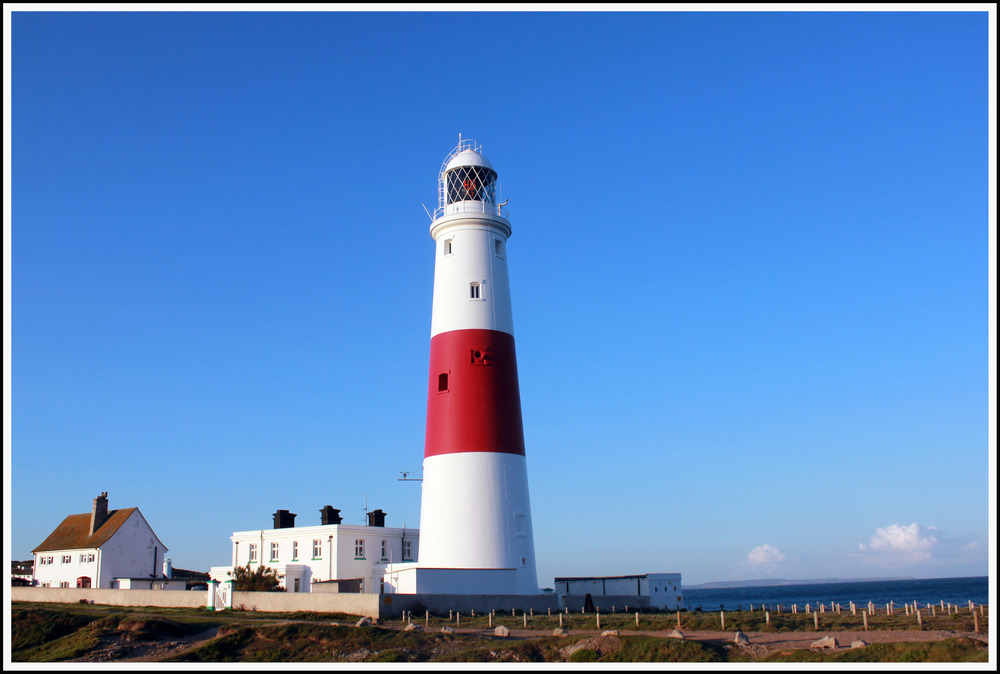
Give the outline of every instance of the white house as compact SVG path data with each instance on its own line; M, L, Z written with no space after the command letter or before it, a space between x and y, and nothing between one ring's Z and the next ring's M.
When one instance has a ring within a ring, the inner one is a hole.
M368 525L344 525L338 511L327 504L321 511L321 524L314 526L295 527L294 521L296 514L281 509L274 513L274 528L235 532L232 536L232 566L210 568L212 580L223 581L231 579L234 567L263 565L276 570L281 577L281 585L289 592L354 592L377 593L383 591L382 579L384 570L390 563L416 560L419 529L385 527L385 512L377 510L367 513Z
M165 571L165 555L168 549L158 538L137 507L108 511L107 492L94 499L92 512L67 516L57 528L34 550L33 585L47 587L173 589L186 589L186 582L172 583Z
M671 610L683 608L683 598L680 573L650 573L639 575L595 577L566 577L554 579L556 595L584 595L589 594L593 597L608 596L631 596L648 597L650 607Z

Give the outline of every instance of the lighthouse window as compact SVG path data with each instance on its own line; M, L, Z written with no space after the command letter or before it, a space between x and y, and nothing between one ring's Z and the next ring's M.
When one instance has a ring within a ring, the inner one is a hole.
M495 245L495 256L502 258L503 256L503 243L501 239L495 239L494 243Z
M480 286L481 284L478 282L470 282L470 299L481 299Z
M481 166L460 166L447 173L447 203L451 203L470 200L477 201L495 202L495 191L496 173L489 169Z
M444 241L443 248L443 254L447 256L452 254L453 250L453 239L448 239Z
M440 373L438 380L438 392L444 392L448 390L448 373Z

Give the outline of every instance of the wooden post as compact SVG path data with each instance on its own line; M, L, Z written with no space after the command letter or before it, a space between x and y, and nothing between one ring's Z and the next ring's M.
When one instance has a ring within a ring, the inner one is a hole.
M979 634L980 630L979 614L973 608L974 626L974 632Z
M456 612L456 626L460 626L460 612Z
M974 608L972 600L969 600L969 606L970 612L974 612Z
M599 607L596 613L596 627L599 631L601 629L600 616Z
M493 613L492 610L489 614L489 619L488 623L490 628L493 628Z
M453 610L449 610L449 622L453 620L454 618L453 614Z
M852 615L856 616L857 615L856 610L856 606L852 600L850 604Z
M563 613L559 613L559 625L561 629L563 626Z
M891 616L892 614L892 607L891 603L887 603L886 606L886 612L887 616Z
M720 612L721 628L724 632L725 628L725 610L721 611Z
M425 610L425 627L429 627L429 610Z
M866 610L861 614L863 615L864 631L868 631L869 627L868 626L868 611Z
M678 608L677 615L677 624L678 630L681 626L681 613L679 609Z
M528 623L528 616L527 612L522 614L523 618L523 625L525 629L527 629Z
M918 628L922 630L922 615L920 610L918 609L916 613Z
M551 617L551 608L549 608L548 607L547 612L548 617Z
M819 613L815 611L813 612L814 622L814 626L816 631L819 631Z
M936 617L936 606L932 605L930 606L931 612L931 617ZM918 612L919 614L919 610L918 608Z
M533 608L529 608L529 614L532 618L533 616Z
M636 629L640 628L639 627L639 613L638 610L635 614L635 621ZM978 625L978 618L976 624Z
M765 611L765 617L766 625L769 626L770 624L770 613L769 611Z
M793 604L792 611L793 614L797 614L797 604Z

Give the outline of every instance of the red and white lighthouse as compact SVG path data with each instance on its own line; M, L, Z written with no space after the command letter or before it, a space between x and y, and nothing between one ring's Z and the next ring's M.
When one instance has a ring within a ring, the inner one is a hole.
M473 140L461 141L446 158L439 173L439 199L429 231L436 243L428 393L420 527L419 568L492 571L484 576L511 579L501 584L518 594L538 593L507 261L511 228L497 194L497 173Z

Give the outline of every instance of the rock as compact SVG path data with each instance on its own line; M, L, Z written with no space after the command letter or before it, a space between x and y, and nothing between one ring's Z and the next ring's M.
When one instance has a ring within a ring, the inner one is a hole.
M743 632L738 630L733 638L733 642L739 645L745 645L749 644L749 638Z
M341 625L337 622L332 622L331 621L330 626L334 627L338 627Z
M449 634L453 634L455 629L447 625L442 627L440 631L443 633Z
M862 648L867 647L868 643L862 640L855 640L857 641L853 641L850 645L852 649L855 648Z
M369 617L363 617L357 621L356 626L357 627L370 626L372 623Z
M839 645L836 639L830 636L826 636L810 644L810 648L838 648Z
M495 628L494 634L499 637L507 637L510 635L510 631L505 625L500 625Z
M562 628L556 628L553 632L553 636L560 637L565 637L569 635L569 633L566 629Z
M678 629L674 629L666 636L669 638L686 639L686 636Z
M601 636L620 636L620 632L617 630L607 630L603 632L602 632Z
M409 623L404 629L404 631L417 631L421 632L425 629L417 623Z

